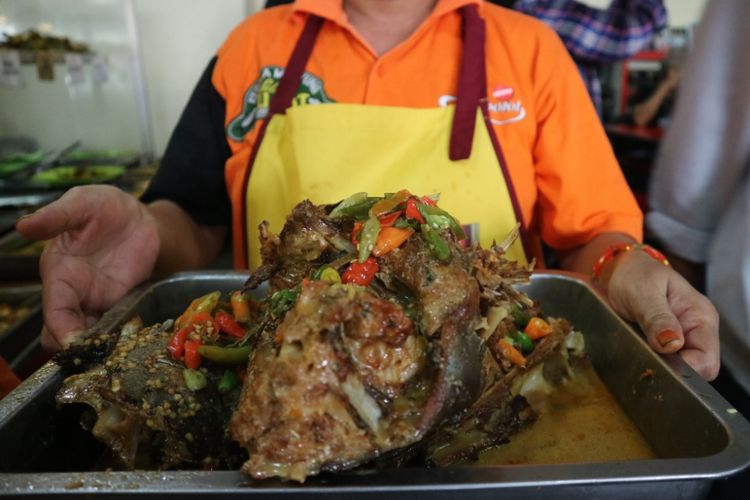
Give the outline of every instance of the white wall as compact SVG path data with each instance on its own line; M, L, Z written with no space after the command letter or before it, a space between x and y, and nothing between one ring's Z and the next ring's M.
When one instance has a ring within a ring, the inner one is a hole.
M130 35L125 15L127 5L132 2L140 40L141 58L149 104L148 136L157 156L161 154L199 76L228 33L250 12L262 6L262 0L64 0L0 0L0 32L19 33L31 28L46 28L54 35L63 35L89 44L93 50L109 56L110 80L104 84L94 84L89 77L81 86L70 86L65 78L66 68L61 64L56 65L54 82L38 81L34 64L23 66L25 85L20 88L0 87L0 137L30 136L36 138L43 149L57 150L77 139L83 139L86 146L97 148L141 149L141 117L136 97L137 89Z
M664 2L669 14L669 26L674 27L683 27L690 26L698 22L701 16L707 0L665 0ZM583 0L586 4L602 8L610 4L612 0ZM740 1L748 1L746 0L737 0Z
M90 147L106 148L139 149L141 141L135 99L128 38L120 0L65 1L64 8L59 0L0 0L0 31L14 34L34 28L88 43L96 51L107 54L109 61L109 80L103 84L94 84L89 76L81 85L69 85L66 79L66 67L62 64L55 64L55 77L53 81L39 81L34 63L22 66L24 85L19 88L0 87L0 137L26 136L38 139L40 147L46 150L57 150L78 139L84 139ZM85 66L86 73L90 76L91 66Z
M151 125L155 150L158 156L163 153L170 135L195 84L208 62L230 31L245 17L247 6L245 0L135 0L136 16L139 29L151 118Z

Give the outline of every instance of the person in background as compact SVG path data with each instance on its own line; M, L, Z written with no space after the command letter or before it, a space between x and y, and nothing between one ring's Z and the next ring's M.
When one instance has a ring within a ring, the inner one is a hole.
M573 0L488 0L502 7L511 8L540 19L557 32L576 63L599 116L602 117L602 88L598 72L602 64L608 64L627 59L645 48L655 35L667 26L667 13L662 0L613 0L607 9L598 9ZM267 0L265 8L291 3L293 0Z
M636 96L634 100L635 104L632 108L629 121L638 126L653 126L666 127L670 121L677 90L680 81L684 57L684 51L673 49L665 62L663 75L655 89L649 91L648 95Z
M613 0L606 9L601 9L589 6L581 2L570 0L493 0L494 3L503 4L516 10L538 18L557 32L576 63L599 115L602 116L602 89L599 73L601 66L627 59L645 48L657 34L667 26L667 12L662 0Z
M650 247L642 245L643 217L627 185L573 61L554 32L537 19L476 0L297 0L294 4L263 10L244 21L233 31L205 70L172 136L156 176L140 200L109 186L78 187L16 224L17 231L30 239L50 239L40 260L45 322L42 344L59 349L115 304L131 288L147 278L206 266L216 257L231 229L236 268L253 270L261 263L257 229L264 218L278 232L291 208L302 199L332 204L355 192L384 193L407 189L414 193L442 193L441 205L476 230L477 240L487 247L520 227L521 237L511 245L507 255L522 262L541 262L541 240L556 251L563 269L594 276L619 314L640 324L651 347L659 353L676 353L706 379L714 378L719 369L718 320L714 307Z
M699 290L704 288L721 315L721 355L724 365L746 392L750 392L750 53L750 31L746 28L750 15L750 1L712 0L707 6L704 17L698 27L695 42L687 61L672 121L653 170L649 196L651 210L647 217L647 225L653 235L672 255L671 261Z

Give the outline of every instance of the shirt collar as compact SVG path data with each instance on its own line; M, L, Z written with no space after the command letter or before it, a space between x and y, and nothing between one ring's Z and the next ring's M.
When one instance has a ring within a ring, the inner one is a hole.
M343 8L343 0L296 0L293 8L295 13L300 13L313 14L341 25L348 25L348 23L345 12ZM467 5L474 4L479 5L481 14L483 4L483 0L438 0L437 4L428 18L435 18L457 10L462 7Z

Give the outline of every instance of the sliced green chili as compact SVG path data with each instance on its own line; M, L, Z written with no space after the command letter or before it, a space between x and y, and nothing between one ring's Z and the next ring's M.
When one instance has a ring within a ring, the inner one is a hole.
M252 346L247 345L240 347L224 347L212 345L203 345L198 348L199 354L206 359L221 364L238 364L246 362L253 349Z
M526 356L534 350L534 344L529 336L520 331L516 331L513 335L513 339L516 347Z
M513 318L515 325L522 331L528 323L531 318L531 316L526 309L522 307L518 304L514 304L511 309L511 314Z
M333 209L329 215L330 218L338 218L344 216L343 211L351 207L362 203L367 200L367 193L363 192L359 192L352 195L348 197L341 202Z
M360 240L358 244L358 262L363 263L369 256L372 251L377 240L380 229L380 223L377 217L370 217L364 224L361 232L359 236Z
M285 313L293 307L300 293L300 286L298 285L297 287L290 289L279 290L272 295L270 299L270 310L272 315L276 318L283 316Z
M439 260L444 261L448 260L450 257L450 249L445 241L441 237L438 232L433 229L427 224L421 224L421 232L433 256Z
M207 382L205 375L201 371L187 368L183 370L183 377L186 385L188 389L192 391L196 391L200 390L206 386Z
M452 215L436 206L432 206L422 203L417 205L418 209L427 222L431 225L437 223L439 228L449 227L458 240L462 240L465 239L465 234L462 227Z
M228 392L235 388L238 384L238 380L234 370L228 368L224 373L218 384L218 390L223 393Z

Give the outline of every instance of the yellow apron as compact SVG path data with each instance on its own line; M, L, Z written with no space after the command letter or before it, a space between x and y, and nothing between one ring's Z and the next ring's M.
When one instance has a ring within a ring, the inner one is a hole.
M519 223L504 172L499 164L502 155L485 121L481 106L477 104L470 108L474 115L470 154L467 158L455 161L449 159L448 153L456 106L424 109L329 103L314 105L297 105L285 108L285 113L273 114L257 140L262 142L251 156L245 201L246 239L250 268L254 269L261 263L257 227L264 219L270 223L271 230L278 233L294 205L305 198L316 204L335 203L360 190L376 197L405 188L417 195L441 193L439 205L457 218L461 224L478 228L478 241L485 247L505 239ZM528 262L520 238L511 247L508 256L522 262ZM482 54L482 76L484 72L484 59ZM459 82L458 101L462 93Z

